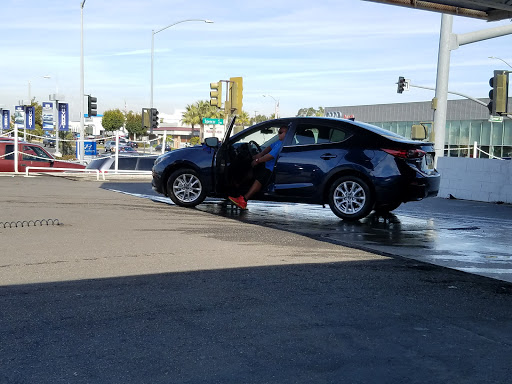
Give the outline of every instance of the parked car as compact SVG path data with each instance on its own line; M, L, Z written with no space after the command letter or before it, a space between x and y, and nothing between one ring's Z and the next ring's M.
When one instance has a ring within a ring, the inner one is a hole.
M155 146L155 151L160 151L161 153L162 148L162 144L157 144L159 145ZM165 149L166 153L167 152L172 150L172 147L168 144L166 144Z
M151 171L155 160L159 157L155 155L147 156L124 156L120 155L118 158L118 169L121 170ZM108 170L115 170L115 156L109 156L107 157L98 158L93 160L87 165L86 169L97 169L101 171L108 172Z
M116 140L107 140L105 143L105 152L110 152L115 146ZM120 137L119 139L119 143L120 147L121 145L126 146L128 142L125 138Z
M105 152L112 152L116 145L116 141L106 141L104 146Z
M43 146L46 147L55 147L56 143L56 139L55 136L47 136L43 138Z
M138 143L133 141L129 141L125 144L133 148L138 148Z
M154 162L152 186L154 190L171 198L178 206L191 207L198 205L208 196L225 198L230 195L239 196L253 181L241 185L239 175L245 174L250 170L252 157L278 139L277 132L283 124L289 127L280 153L277 158L271 181L254 199L319 204L328 204L333 212L339 217L346 220L357 220L365 217L373 210L388 212L394 210L402 203L437 195L441 176L434 167L434 143L413 141L381 128L361 122L331 118L295 117L267 121L248 128L230 137L234 122L229 125L222 143L215 137L206 138L202 145L175 150L162 155Z
M133 148L130 146L124 145L120 145L118 149L119 154L120 153L127 154L138 154L137 150ZM115 147L114 150L115 152Z
M40 145L21 141L18 144L18 172L24 172L27 167L56 168L82 169L86 167L81 164L57 160ZM14 172L15 168L14 164L15 160L14 149L14 143L13 139L7 140L0 139L0 172ZM54 172L50 169L43 169L39 172Z

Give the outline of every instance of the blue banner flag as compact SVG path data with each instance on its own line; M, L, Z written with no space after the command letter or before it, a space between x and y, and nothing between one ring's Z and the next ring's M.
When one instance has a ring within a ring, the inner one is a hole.
M14 118L14 122L15 126L19 129L23 129L25 125L25 116L24 107L22 106L17 106L15 107Z
M69 129L69 121L68 104L66 103L58 103L58 130L61 131L68 131Z
M3 110L2 113L2 130L9 130L10 128L10 111L8 110Z
M27 130L34 130L35 128L35 107L31 106L27 106L26 108L25 106L25 126Z
M53 130L53 103L49 102L43 102L42 105L42 129L45 130Z

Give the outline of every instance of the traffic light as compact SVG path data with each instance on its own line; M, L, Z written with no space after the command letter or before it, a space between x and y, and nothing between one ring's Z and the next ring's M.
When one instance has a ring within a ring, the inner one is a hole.
M406 81L404 77L400 76L398 82L397 93L398 93L402 94L405 89L406 85Z
M495 115L508 114L508 97L509 75L508 71L494 70L494 76L489 80L489 84L492 88L489 92L489 97L490 101L488 105L489 113L494 116Z
M229 97L231 113L238 113L238 114L242 112L243 100L243 77L230 77L230 88Z
M158 118L159 113L157 109L155 108L151 108L150 112L150 116L151 130L157 128L158 128L159 122L159 116Z
M93 116L97 116L97 98L90 95L88 97L88 115L89 117Z
M211 89L210 94L210 105L213 106L220 108L222 107L222 84L219 80L219 82L215 82L209 84Z

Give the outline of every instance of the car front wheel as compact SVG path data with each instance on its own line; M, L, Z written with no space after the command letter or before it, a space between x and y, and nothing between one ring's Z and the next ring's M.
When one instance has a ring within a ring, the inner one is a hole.
M175 204L184 207L193 207L203 202L206 196L206 192L200 179L197 173L191 169L181 169L172 173L167 182L167 187L168 195Z
M330 207L334 214L343 219L348 221L353 220L358 220L367 216L370 212L373 206L372 198L370 189L366 182L355 176L344 176L337 179L330 187L328 198Z

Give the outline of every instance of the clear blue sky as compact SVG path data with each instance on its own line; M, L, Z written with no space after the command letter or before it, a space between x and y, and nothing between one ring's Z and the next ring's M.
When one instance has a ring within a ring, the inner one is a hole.
M434 87L435 83L441 14L355 0L322 0L318 1L288 0L262 0L249 2L198 0L111 1L86 0L84 10L85 93L98 97L98 112L117 108L137 111L149 105L150 94L151 32L183 19L211 19L215 23L191 22L181 23L155 35L154 104L161 113L171 114L196 101L209 99L209 83L235 76L244 77L244 109L252 116L255 112L270 115L274 110L274 100L261 95L268 94L279 100L281 116L295 115L299 108L390 103L430 100L433 96L432 91L415 89L400 95L396 93L396 81L401 74L416 84ZM79 118L80 70L80 1L3 0L1 11L0 107L13 109L19 100L28 100L28 83L31 82L31 96L42 102L58 88L70 104L71 119ZM512 35L463 46L452 52L449 89L476 97L488 97L488 81L494 69L506 69L505 63L487 58L495 55L512 64ZM510 20L488 23L484 21L454 16L453 33L462 33L510 24Z

